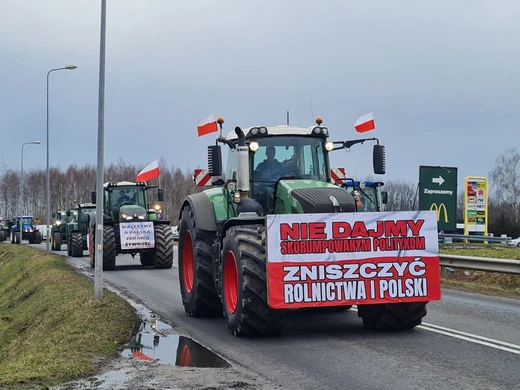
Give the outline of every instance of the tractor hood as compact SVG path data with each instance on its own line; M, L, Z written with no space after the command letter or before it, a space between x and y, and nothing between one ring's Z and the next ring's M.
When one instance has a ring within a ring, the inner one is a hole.
M25 232L32 232L36 230L33 225L28 224L24 224L22 227L22 231Z
M146 209L138 205L122 205L119 211L120 221L142 221L146 220L147 213Z
M295 212L314 213L354 212L356 210L355 201L352 195L344 189L332 184L319 181L309 180L281 180L278 184L276 195L276 209L280 211L280 207L284 208L286 212L295 213Z

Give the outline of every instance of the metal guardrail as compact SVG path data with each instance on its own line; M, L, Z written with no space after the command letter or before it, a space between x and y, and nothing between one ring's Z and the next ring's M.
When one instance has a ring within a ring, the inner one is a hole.
M449 267L466 269L479 270L484 271L520 275L520 260L504 259L490 258L470 256L464 256L440 254L439 257L441 267Z
M451 241L464 241L483 242L507 244L513 238L509 237L497 237L478 235L471 235L449 234L445 234L443 233L438 235L439 237L439 242L442 242L444 244L451 239Z

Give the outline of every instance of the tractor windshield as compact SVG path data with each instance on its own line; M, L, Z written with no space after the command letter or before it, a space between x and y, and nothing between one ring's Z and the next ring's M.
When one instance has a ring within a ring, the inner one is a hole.
M124 205L138 205L144 208L147 208L145 201L144 191L144 187L139 187L134 186L130 187L119 187L115 188L110 192L111 202L112 208L116 207L118 208Z
M254 182L274 182L281 177L293 177L297 178L323 181L327 181L327 175L328 163L325 158L321 138L297 136L273 136L273 137L258 138L259 149L250 155L251 177Z
M370 212L374 211L378 211L378 194L377 187L368 185L361 189L357 184L354 189L351 183L345 187L349 193L350 192L357 191L356 197L357 196L359 197L358 206L358 211Z
M21 221L22 225L32 225L33 223L33 219L28 217L25 217L21 218Z

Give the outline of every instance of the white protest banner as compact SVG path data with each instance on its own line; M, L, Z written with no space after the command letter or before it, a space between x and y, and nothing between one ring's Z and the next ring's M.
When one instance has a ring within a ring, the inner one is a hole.
M120 224L120 229L121 249L125 250L134 249L154 248L155 246L154 231L153 222L125 222Z

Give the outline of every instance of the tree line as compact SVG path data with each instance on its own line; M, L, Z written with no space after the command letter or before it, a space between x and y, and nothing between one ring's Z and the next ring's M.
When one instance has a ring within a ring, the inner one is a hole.
M520 237L520 155L515 148L510 148L497 158L494 166L488 176L492 190L489 197L488 212L488 231L496 235L505 234L512 237ZM91 201L91 192L96 190L96 167L92 165L82 166L72 165L64 170L52 166L49 171L51 214L55 211L73 207L75 201L79 203L86 203ZM185 197L190 194L201 191L205 187L196 187L193 178L194 169L169 166L162 158L159 162L160 176L150 184L158 184L164 191L166 197L162 208L166 218L174 224L178 224L180 208ZM46 169L36 168L24 173L23 205L25 214L31 214L45 221L45 207ZM19 215L20 185L20 172L10 169L4 164L0 169L0 216L9 217ZM388 194L388 202L386 210L391 211L418 210L418 183L400 180L389 180L385 182L384 189ZM104 182L133 181L142 168L121 159L116 164L112 163L104 169ZM464 191L459 191L457 198L457 222L463 222L464 200Z

